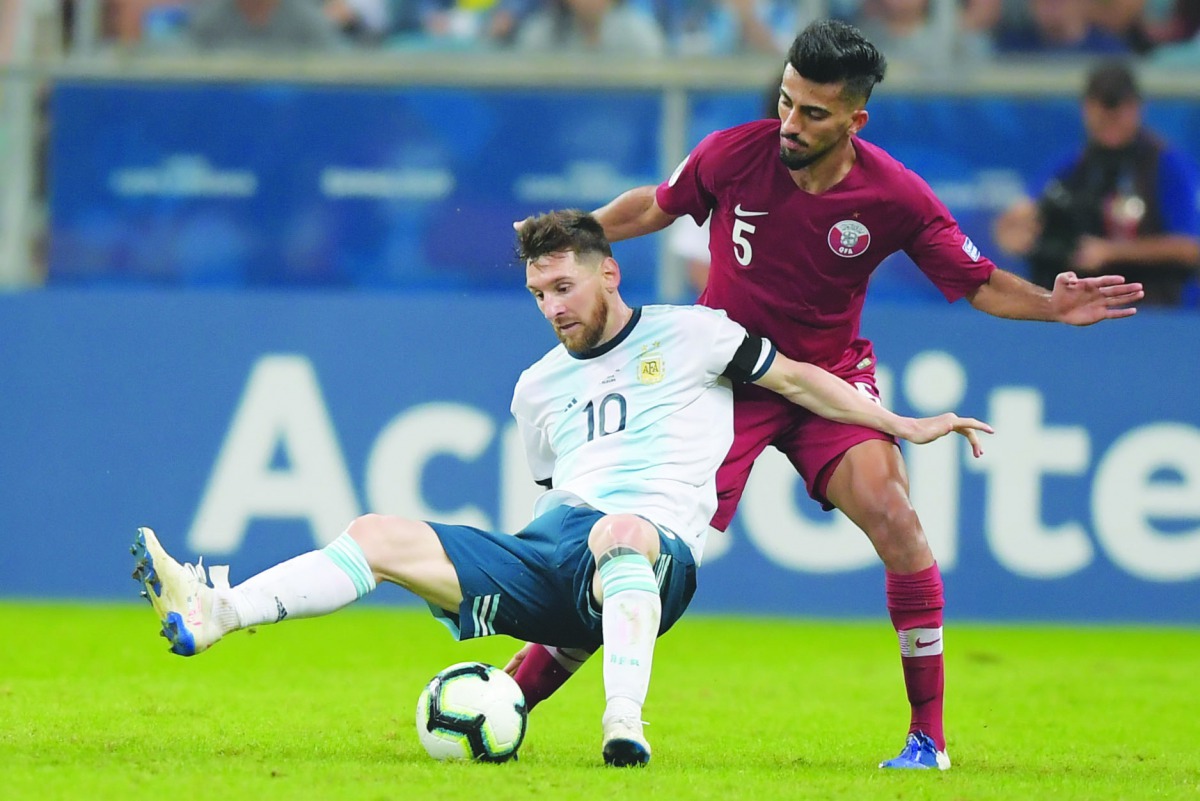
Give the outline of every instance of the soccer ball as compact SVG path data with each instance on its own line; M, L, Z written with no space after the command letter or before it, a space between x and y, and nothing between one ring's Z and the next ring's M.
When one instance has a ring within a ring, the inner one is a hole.
M420 741L430 755L439 760L472 760L488 762L502 762L515 758L526 731L528 713L523 693L515 680L499 668L479 662L465 662L450 666L437 674L426 686L419 697L416 713L416 726Z

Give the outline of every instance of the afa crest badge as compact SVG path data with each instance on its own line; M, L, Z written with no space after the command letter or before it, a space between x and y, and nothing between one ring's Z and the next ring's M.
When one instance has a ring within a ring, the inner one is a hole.
M657 353L641 355L638 365L637 376L640 383L649 385L661 382L665 374L665 367L662 355Z

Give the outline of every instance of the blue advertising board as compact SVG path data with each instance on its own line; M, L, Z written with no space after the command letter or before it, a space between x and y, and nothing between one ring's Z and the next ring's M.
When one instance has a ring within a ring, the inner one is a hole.
M551 208L595 208L628 188L664 179L663 98L654 90L509 89L321 86L262 83L105 82L72 80L55 83L51 102L49 279L58 283L132 283L195 286L336 286L504 291L511 285L511 221ZM1059 97L910 95L884 85L875 92L864 137L881 145L928 181L986 255L1019 274L1025 266L994 247L990 231L995 214L1081 144L1084 136L1077 98ZM761 90L689 92L685 149L709 132L765 115L768 79ZM1200 161L1200 106L1185 99L1151 99L1145 117L1158 132ZM939 303L940 295L900 253L874 278L873 295ZM654 264L658 253L649 239L619 243L619 254L626 263ZM634 300L656 300L655 275L641 271L625 285Z
M200 84L65 81L54 85L51 109L49 278L56 283L114 282L198 286L290 286L506 289L512 288L512 221L553 208L595 208L631 186L659 180L658 138L661 97L655 92L330 87L248 83ZM621 246L626 258L653 263L653 244L637 240ZM626 287L635 298L654 292L656 276L645 272Z
M233 581L335 538L355 515L371 510L515 531L527 518L536 493L506 408L518 373L556 343L530 300L506 295L127 291L59 289L0 298L0 528L9 544L0 563L0 596L134 599L127 546L136 525L152 525L181 557L231 564ZM998 429L975 461L957 438L905 449L914 501L946 577L948 604L956 619L1200 622L1200 386L1194 355L1200 320L1182 313L1151 312L1085 329L992 320L961 305L918 308L877 303L868 307L863 331L878 342L881 385L887 403L903 413L931 414L950 408L986 419ZM785 462L771 454L760 460L729 535L712 538L701 571L696 610L817 616L876 616L883 613L882 570L865 539L844 517L819 512ZM403 601L406 593L386 586L376 595L382 603Z

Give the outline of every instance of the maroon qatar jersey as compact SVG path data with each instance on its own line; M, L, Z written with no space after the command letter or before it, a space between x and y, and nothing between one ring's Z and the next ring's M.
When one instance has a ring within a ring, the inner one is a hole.
M709 134L656 191L658 206L671 215L689 214L700 224L710 214L710 275L699 303L724 310L753 334L769 338L788 358L819 364L834 372L846 372L873 355L870 342L859 337L861 313L870 275L884 258L902 249L952 303L987 281L996 265L982 256L926 182L880 148L855 136L856 162L842 182L817 196L798 189L780 158L780 121L764 119Z

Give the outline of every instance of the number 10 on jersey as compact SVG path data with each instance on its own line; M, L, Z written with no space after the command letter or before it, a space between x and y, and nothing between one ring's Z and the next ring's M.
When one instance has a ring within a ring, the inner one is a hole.
M626 428L627 418L627 406L625 398L620 393L610 393L597 403L591 400L581 411L587 416L588 433L587 440L590 442L598 436L602 437L620 432Z

